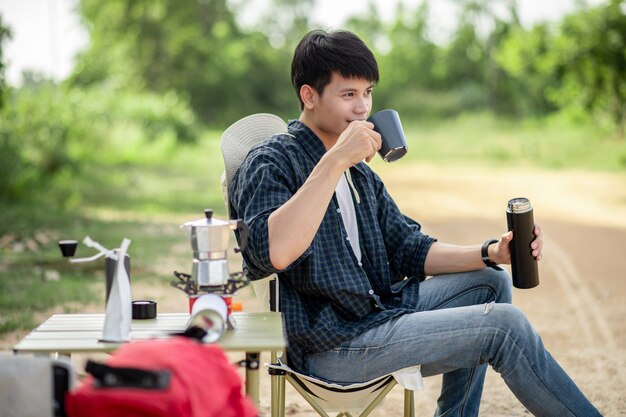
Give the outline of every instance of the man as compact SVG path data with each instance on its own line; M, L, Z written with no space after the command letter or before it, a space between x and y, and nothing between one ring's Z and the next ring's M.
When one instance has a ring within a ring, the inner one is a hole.
M288 361L294 369L337 383L360 382L421 363L424 376L443 374L442 390L436 415L477 416L487 363L500 373L515 395L533 414L549 416L600 415L545 349L541 341L523 313L511 305L511 282L506 273L483 264L481 249L487 252L490 263L510 263L509 242L515 237L508 231L497 241L473 246L443 244L420 232L420 225L400 212L378 176L367 165L381 147L381 137L366 120L372 106L372 91L379 77L376 59L364 43L352 33L315 31L306 35L296 48L292 63L292 79L302 110L299 120L289 121L289 134L276 135L251 151L230 185L231 213L247 222L250 233L244 258L253 278L277 272L280 279L280 308L284 315L289 344ZM542 233L537 226L531 251L538 261L541 257Z

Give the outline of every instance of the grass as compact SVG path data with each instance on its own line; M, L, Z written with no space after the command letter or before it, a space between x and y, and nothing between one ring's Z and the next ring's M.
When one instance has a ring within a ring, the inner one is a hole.
M449 164L469 162L476 164L511 166L532 166L553 169L567 169L572 168L599 171L622 171L626 169L626 138L616 138L610 130L594 125L577 126L566 120L559 118L540 120L512 121L497 118L489 114L476 114L463 116L445 123L404 123L409 149L408 158L413 160Z
M205 206L214 208L217 216L224 218L225 212L220 183L223 166L219 144L219 131L208 132L193 146L165 142L114 144L113 149L124 149L118 154L111 150L100 159L106 163L92 164L82 177L73 179L74 198L67 207L54 207L42 200L30 205L7 204L0 206L0 333L35 327L37 312L79 310L86 303L104 303L104 274L103 261L86 264L70 264L60 256L56 242L60 239L74 238L80 241L86 234L109 248L117 247L124 237L131 238L131 280L151 280L162 283L170 282L173 269L190 270L191 255L186 237L178 226L184 221L200 217ZM408 159L440 164L496 165L509 167L526 166L560 169L569 168L623 172L626 168L626 141L613 138L605 131L594 126L574 126L562 120L511 122L484 114L464 116L444 123L403 121L409 145ZM95 252L79 244L77 256L90 256Z
M130 238L131 280L154 280L164 283L171 281L173 269L191 270L191 255L187 238L178 226L184 221L201 217L205 207L214 208L218 216L225 217L225 211L220 185L220 176L223 169L219 147L219 133L209 131L196 146L181 146L176 149L164 149L159 159L152 156L147 160L139 157L133 162L119 162L109 165L91 165L80 181L76 181L74 192L80 196L78 204L71 210L47 205L44 200L37 204L5 204L0 207L0 327L0 333L32 328L37 324L34 315L39 311L80 309L81 304L104 303L104 260L84 264L69 264L61 255L56 242L61 239L75 239L81 241L86 234L108 248L118 247L124 237ZM75 257L85 257L93 255L95 251L80 244Z

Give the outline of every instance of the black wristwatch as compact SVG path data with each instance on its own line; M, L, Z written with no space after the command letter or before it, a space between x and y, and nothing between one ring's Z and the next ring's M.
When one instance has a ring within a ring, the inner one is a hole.
M488 247L492 244L496 243L499 241L496 239L487 239L483 244L481 248L481 254L482 260L487 267L490 267L497 270L501 270L501 268L494 262L489 258L488 249Z

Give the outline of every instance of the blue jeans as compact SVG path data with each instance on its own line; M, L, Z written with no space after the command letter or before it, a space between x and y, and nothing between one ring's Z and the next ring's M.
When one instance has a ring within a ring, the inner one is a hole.
M500 374L513 393L530 412L537 416L599 416L600 414L547 351L538 335L522 312L511 304L511 280L506 272L487 268L467 273L436 276L421 283L418 312L402 316L369 330L336 348L329 351L307 355L305 359L310 373L325 380L341 383L363 382L406 367L422 364L422 376L443 374L443 381L436 416L478 416L479 407L487 364Z

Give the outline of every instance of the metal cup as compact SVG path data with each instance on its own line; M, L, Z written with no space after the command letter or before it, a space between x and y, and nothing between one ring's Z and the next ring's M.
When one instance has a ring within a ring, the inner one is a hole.
M368 121L374 124L374 130L380 134L382 139L382 144L379 153L386 162L392 162L401 158L407 153L407 145L402 126L398 113L394 110L390 109L385 109L369 117Z

